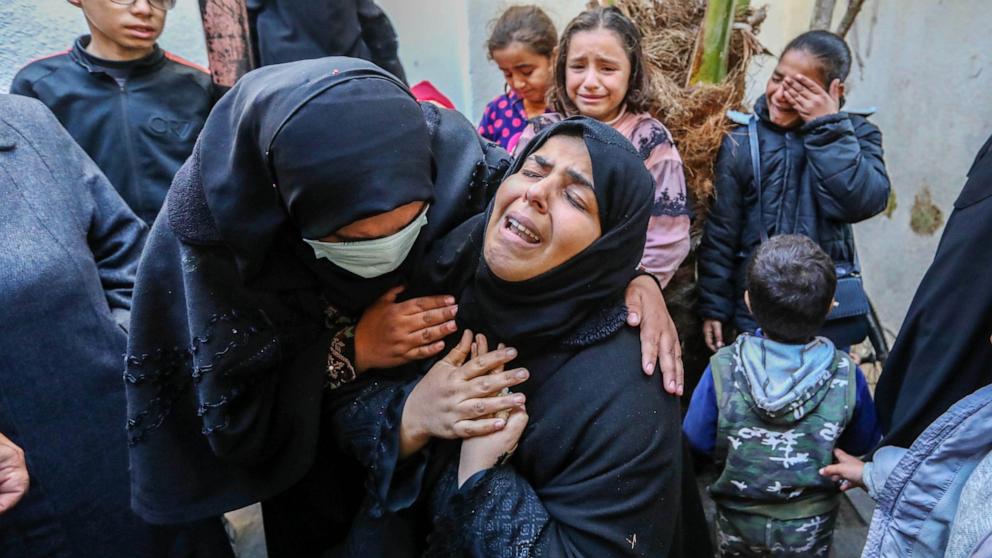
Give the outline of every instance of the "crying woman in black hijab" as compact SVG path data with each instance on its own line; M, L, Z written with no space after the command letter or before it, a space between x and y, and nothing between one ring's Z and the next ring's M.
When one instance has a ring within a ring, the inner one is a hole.
M434 447L426 512L413 514L433 521L426 557L573 556L669 556L680 513L681 437L678 399L655 388L639 369L637 333L625 327L624 286L633 276L643 248L653 187L651 178L633 147L612 128L589 118L578 117L553 125L535 139L511 168L486 212L471 219L434 246L430 265L417 274L419 281L453 290L460 300L458 323L463 332L452 365L501 341L520 350L514 365L529 370L530 380L512 389L525 402L503 417L507 426L492 433ZM444 411L420 394L457 383L432 366L406 401L401 424L404 455L421 448L420 421Z
M455 300L446 294L396 302L409 271L428 264L423 255L432 242L483 209L509 158L480 140L471 125L456 113L418 105L406 88L387 73L364 61L330 58L267 67L248 74L213 108L191 157L176 176L163 210L153 227L138 274L126 366L133 508L143 517L158 524L191 521L285 494L309 473L332 481L321 485L319 495L332 505L347 498L340 492L356 484L340 469L346 461L328 448L343 447L363 465L396 433L397 416L369 422L334 420L341 428L328 428L329 416L351 409L351 393L376 382L351 382L365 369L386 369L439 353L443 338L454 330ZM445 401L459 406L458 422L436 420L429 425L431 436L450 437L484 430L473 421L494 411L459 404L477 395L466 382ZM402 400L408 394L403 390L378 392L375 397ZM329 510L336 519L347 524L350 510ZM505 355L485 365L492 369L510 358ZM644 318L652 301L646 297Z

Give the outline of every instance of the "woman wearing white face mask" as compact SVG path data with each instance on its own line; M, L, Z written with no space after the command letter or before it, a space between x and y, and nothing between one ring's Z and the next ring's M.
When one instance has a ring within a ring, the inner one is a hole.
M215 108L191 158L178 174L163 212L156 223L137 279L126 372L133 503L138 514L155 523L176 523L214 515L261 500L279 510L279 498L313 469L321 472L318 492L332 518L323 529L312 529L308 536L332 539L335 522L346 525L350 517L351 462L338 453L331 429L320 427L336 401L348 401L348 382L367 368L387 368L442 349L434 344L453 328L454 302L450 296L426 297L384 307L356 328L357 318L387 291L393 300L409 266L418 264L425 245L439 232L471 214L471 204L464 203L473 184L465 179L461 193L442 195L436 203L429 135L423 112L403 84L371 64L341 57L262 69L245 77ZM293 534L267 521L271 555L292 554ZM473 158L486 158L478 141ZM379 432L363 436L371 442Z

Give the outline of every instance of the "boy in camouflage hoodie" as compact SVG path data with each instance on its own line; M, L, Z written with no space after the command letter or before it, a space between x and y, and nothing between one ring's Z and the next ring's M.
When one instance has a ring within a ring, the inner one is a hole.
M694 393L682 428L691 446L699 452L711 455L722 465L721 476L708 488L716 503L718 544L721 556L828 556L840 493L834 482L819 475L819 469L832 463L835 446L857 455L868 452L881 436L874 408L863 373L848 356L823 337L814 337L830 310L837 279L831 259L812 241L800 235L780 235L760 245L747 268L746 304L761 328L756 334L741 334L734 343L716 353Z

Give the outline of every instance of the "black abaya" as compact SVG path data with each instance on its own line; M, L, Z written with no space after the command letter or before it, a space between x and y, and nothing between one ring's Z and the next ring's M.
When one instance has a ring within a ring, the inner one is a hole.
M441 444L433 461L430 495L433 526L426 555L443 557L578 556L665 556L670 551L679 517L682 451L678 400L659 389L654 379L641 373L639 336L625 326L626 310L621 306L624 287L632 278L641 255L653 186L640 158L624 138L604 124L582 117L555 124L532 141L508 172L512 174L551 137L560 133L580 134L589 150L603 236L562 265L526 281L508 282L495 277L482 256L483 232L494 208L464 224L431 252L437 255L428 284L451 288L460 297L459 324L519 349L521 357L511 364L528 368L532 377L517 389L526 394L530 421L510 462L481 471L457 487L458 442Z
M908 447L927 426L963 397L992 382L992 348L989 338L992 333L992 281L988 280L992 264L992 251L988 246L992 236L992 136L978 154L945 228L934 260L919 286L876 388L875 401L885 436L880 444Z

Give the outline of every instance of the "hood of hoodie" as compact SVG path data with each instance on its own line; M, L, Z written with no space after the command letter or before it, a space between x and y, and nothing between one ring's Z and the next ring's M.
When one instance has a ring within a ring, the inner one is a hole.
M773 423L787 423L797 421L816 408L829 390L823 388L835 375L836 369L833 365L836 357L836 348L830 340L819 336L805 345L788 344L745 333L737 339L733 347L734 355L735 376L743 379L746 386L744 397L755 411Z

